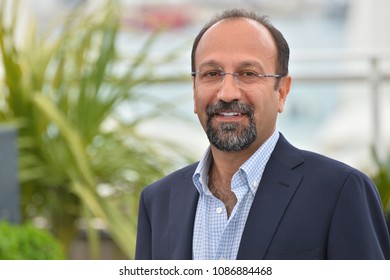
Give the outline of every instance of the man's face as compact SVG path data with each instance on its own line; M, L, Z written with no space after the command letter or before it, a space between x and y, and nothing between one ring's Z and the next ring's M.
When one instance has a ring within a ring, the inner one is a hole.
M253 83L245 84L228 73L221 82L205 84L200 81L199 75L193 80L194 98L194 110L207 134L211 144L222 151L240 151L249 147L258 148L275 130L277 114L283 111L284 104L291 82L291 77L283 77L276 89L276 78L259 78ZM212 76L219 71L230 73L243 73L276 74L277 49L272 37L266 28L253 20L245 19L229 19L220 22L211 27L203 36L198 45L195 56L195 67L197 72L208 73Z

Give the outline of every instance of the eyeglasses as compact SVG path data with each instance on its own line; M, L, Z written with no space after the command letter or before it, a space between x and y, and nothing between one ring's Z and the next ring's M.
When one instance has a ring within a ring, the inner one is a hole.
M281 78L285 76L281 74L260 74L254 71L249 71L247 70L239 72L231 73L220 70L208 70L210 71L201 72L197 71L190 74L198 79L199 83L207 87L215 87L219 85L223 82L226 75L232 75L235 81L240 88L247 88L255 84L264 78Z

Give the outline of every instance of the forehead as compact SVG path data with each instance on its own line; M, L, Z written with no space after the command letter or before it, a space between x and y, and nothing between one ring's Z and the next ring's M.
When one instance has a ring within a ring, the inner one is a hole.
M275 67L277 55L277 49L274 41L269 31L261 24L251 19L243 18L233 18L220 21L207 30L201 39L196 50L195 57L195 64L198 68L200 64L205 64L210 62L219 64L223 67L235 67L246 62L252 62L259 65L263 68L267 68L272 67L272 71Z

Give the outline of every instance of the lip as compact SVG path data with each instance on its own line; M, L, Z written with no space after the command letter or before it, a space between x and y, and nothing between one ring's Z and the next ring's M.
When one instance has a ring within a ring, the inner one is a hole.
M235 117L240 116L243 114L239 112L222 112L217 114L220 116L225 117Z
M246 104L242 102L236 100L229 103L222 101L217 102L219 103L214 104L210 104L206 109L206 114L208 121L213 120L219 122L240 122L249 121L253 116L254 112L254 108L250 104Z
M232 111L228 111L226 112L221 112L214 115L214 119L215 118L220 121L239 121L243 119L247 114L239 112Z

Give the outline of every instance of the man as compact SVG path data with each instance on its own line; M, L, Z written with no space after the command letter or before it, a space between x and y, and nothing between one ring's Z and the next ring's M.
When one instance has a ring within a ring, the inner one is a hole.
M288 73L289 47L282 34L263 17L242 10L230 10L213 20L203 28L195 40L192 52L192 67L194 99L194 109L210 141L210 146L201 161L175 172L145 188L140 198L136 259L390 259L390 242L377 190L367 176L349 166L323 156L294 148L276 129L277 114L282 112L290 89L291 79Z

